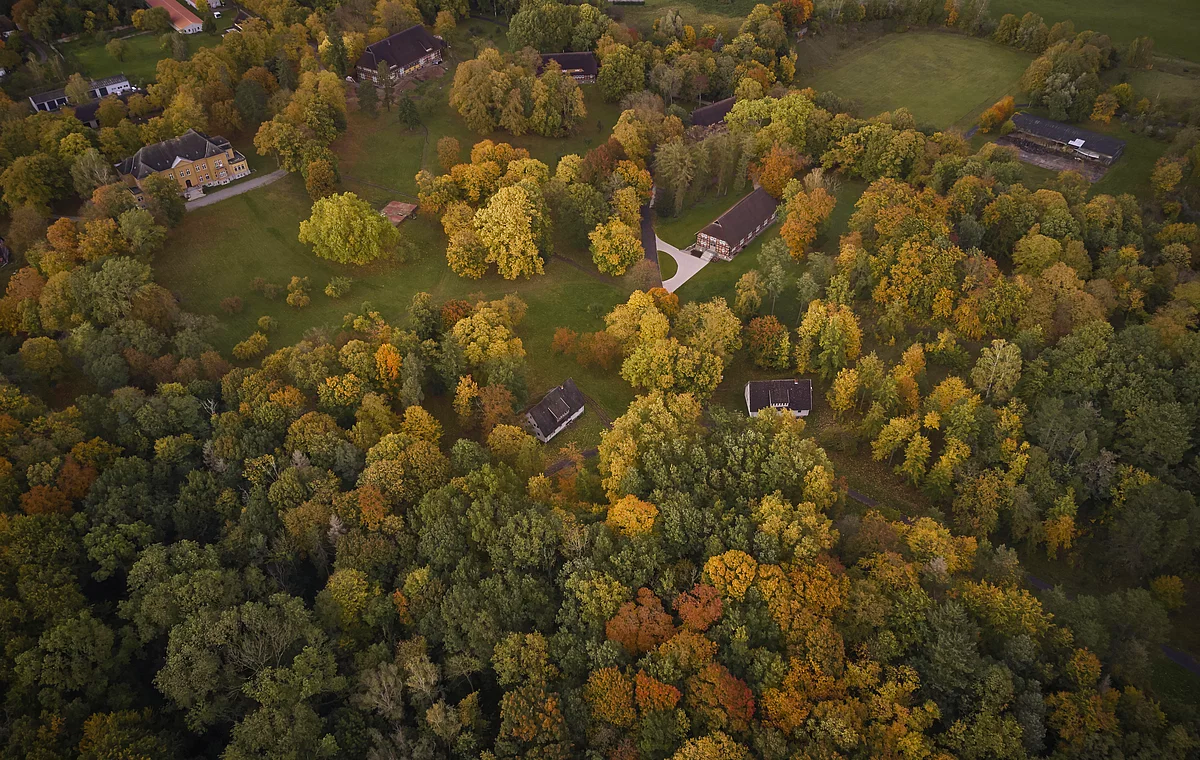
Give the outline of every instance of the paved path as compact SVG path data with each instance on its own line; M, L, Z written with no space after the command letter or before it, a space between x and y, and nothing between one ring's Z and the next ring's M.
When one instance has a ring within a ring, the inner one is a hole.
M187 202L185 207L187 211L192 211L244 193L272 183L287 175L287 171L281 169L273 172L250 179L232 187L220 189L206 194L200 198Z
M640 230L641 241L644 249L645 258L658 263L658 251L656 243L657 238L655 233L653 221L653 209L648 205L643 205L640 210L641 217Z
M657 250L669 254L677 263L677 273L663 283L663 287L669 292L674 292L702 269L708 262L702 259L691 255L662 240L656 236Z

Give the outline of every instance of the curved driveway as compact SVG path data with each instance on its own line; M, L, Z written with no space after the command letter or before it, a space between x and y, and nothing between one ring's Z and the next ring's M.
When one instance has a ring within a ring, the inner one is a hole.
M657 250L670 255L675 261L677 265L677 270L674 276L663 282L663 287L669 292L674 292L703 268L708 262L679 249L656 236Z

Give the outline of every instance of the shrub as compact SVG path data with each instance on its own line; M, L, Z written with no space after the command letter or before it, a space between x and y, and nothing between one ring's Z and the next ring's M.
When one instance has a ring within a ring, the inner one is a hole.
M270 283L265 283L262 288L262 295L269 300L275 300L283 289L278 284Z
M555 332L552 341L551 349L554 354L569 354L574 352L578 336L576 332L564 327L558 327Z
M259 331L265 334L276 330L278 326L277 322L272 316L262 316L257 320L257 324Z
M241 312L243 308L243 303L241 298L236 296L231 296L223 299L220 303L220 308L228 314L237 314Z
M308 293L309 283L309 279L306 277L293 276L287 287L288 294L286 300L287 304L296 308L304 308L310 304L311 299Z
M255 277L251 282L250 287L251 291L257 293L263 293L266 287L269 283L262 277Z
M244 341L240 342L233 347L232 353L234 357L240 360L245 360L253 358L259 355L267 348L268 340L266 335L260 332L256 332Z
M331 298L338 299L346 295L350 290L352 283L352 278L342 276L338 276L332 278L326 286L324 290L325 294Z

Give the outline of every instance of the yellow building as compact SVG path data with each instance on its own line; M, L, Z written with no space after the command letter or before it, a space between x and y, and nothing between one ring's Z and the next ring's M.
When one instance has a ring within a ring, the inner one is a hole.
M245 157L233 148L224 137L210 137L194 130L189 130L178 137L143 147L132 156L115 165L118 173L140 202L142 198L142 182L153 174L161 174L176 180L183 195L190 200L203 195L203 188L227 184L250 173Z

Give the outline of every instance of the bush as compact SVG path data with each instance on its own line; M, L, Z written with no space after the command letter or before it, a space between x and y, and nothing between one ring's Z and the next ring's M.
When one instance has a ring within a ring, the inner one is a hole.
M262 295L269 300L274 300L278 297L282 290L280 285L272 283L266 283L262 289Z
M326 286L324 292L327 296L334 299L338 299L346 295L350 290L352 283L352 278L340 276L332 278Z
M298 309L306 307L312 302L308 292L309 286L309 279L306 277L293 276L287 287L288 294L286 300L287 304Z
M267 348L268 342L267 336L260 332L256 332L244 341L240 342L233 347L232 352L233 356L240 360L245 360L253 358L259 355Z
M1004 136L1010 134L1015 130L1015 126L1011 118L1001 125L999 131L999 135Z
M243 303L241 298L236 296L231 296L224 299L220 302L220 308L228 314L239 314L243 309Z
M278 326L277 322L272 316L262 316L257 320L257 324L259 331L265 334L276 330Z
M255 277L251 282L250 287L251 291L257 293L264 293L268 283L263 277Z

